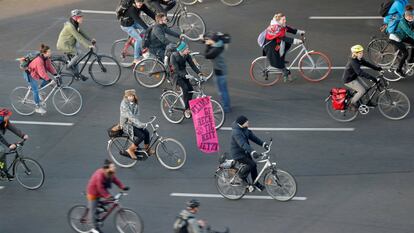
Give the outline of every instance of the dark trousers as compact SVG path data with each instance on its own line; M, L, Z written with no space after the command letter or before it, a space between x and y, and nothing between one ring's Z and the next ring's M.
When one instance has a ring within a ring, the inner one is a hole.
M163 1L159 1L155 0L157 1L148 1L148 3L153 10L157 13L162 13L167 14L168 11L172 9L176 5L176 1L175 0ZM161 5L165 5L166 6L165 8Z
M409 56L410 54L410 57L408 61L410 63L412 63L413 52L410 48L410 51L407 49L405 44L403 42L408 43L412 45L414 45L414 40L410 38L408 38L404 40L400 42L399 42L392 40L390 40L391 43L397 47L399 51L399 55L401 59L399 64L398 65L398 70L401 70L404 65L406 60Z
M148 130L146 129L139 128L135 127L133 127L134 139L134 143L137 147L143 140L145 145L150 143L150 135Z
M183 94L183 99L185 104L185 108L188 109L189 109L189 101L192 99L193 95L194 94L189 92L193 91L193 88L189 81L189 80L184 77L177 77L177 85L178 85L182 88Z
M258 175L257 168L255 161L249 157L245 156L247 157L245 157L241 159L237 159L237 162L241 163L246 165L246 167L242 169L239 174L240 178L246 180L247 177L250 172L253 183L255 179L256 179Z

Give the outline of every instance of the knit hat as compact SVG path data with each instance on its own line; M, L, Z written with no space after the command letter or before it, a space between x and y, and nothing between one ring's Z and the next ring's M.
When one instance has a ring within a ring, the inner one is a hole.
M176 50L179 52L180 52L187 48L187 44L183 41L181 41Z
M246 117L243 115L239 116L236 120L236 123L240 125L241 125L245 124L248 120L247 117Z
M132 95L136 95L136 93L135 89L127 89L129 90L125 90L124 95L127 96Z

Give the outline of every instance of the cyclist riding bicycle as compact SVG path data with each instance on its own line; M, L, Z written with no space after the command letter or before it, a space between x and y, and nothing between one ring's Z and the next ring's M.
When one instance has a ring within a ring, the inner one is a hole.
M346 86L357 92L352 98L350 104L353 109L359 107L356 105L359 99L365 94L366 90L362 84L358 81L358 77L363 77L372 81L372 82L376 82L380 81L368 73L361 69L361 66L365 66L380 72L382 68L371 63L367 61L363 58L363 47L360 45L355 45L351 47L351 56L348 60L348 62L346 65L345 70L343 74L343 80Z
M244 182L248 183L247 178L250 172L252 182L256 179L258 174L257 170L257 166L255 162L252 158L259 158L260 154L253 149L250 144L249 139L258 145L263 147L267 150L270 146L268 144L257 137L252 131L248 129L249 123L247 117L240 115L232 125L231 148L230 152L233 159L242 164L246 165L239 174L239 177L244 180ZM261 184L258 181L255 185L255 187L258 191L262 191L265 187Z
M97 220L95 215L97 206L100 198L102 198L111 200L113 197L108 191L111 187L113 182L121 189L125 191L129 191L129 187L126 186L115 176L116 168L115 164L111 160L105 159L103 167L95 171L89 180L87 186L87 196L89 212L88 211L89 217L92 221L94 229L91 230L91 232L96 233L100 233L101 231L99 228Z
M7 160L5 154L6 148L3 147L6 146L11 150L15 149L16 148L16 144L11 144L5 139L3 135L6 133L6 130L10 130L12 132L17 136L25 140L26 140L30 137L29 136L21 131L11 123L10 122L10 117L13 113L8 109L4 108L0 108L0 143L1 141L0 148L0 173L3 173L9 179L13 179L14 177L10 174L7 171Z
M93 48L96 41L95 39L90 39L80 28L80 26L83 22L83 14L81 10L77 9L71 11L71 16L68 22L65 23L64 26L59 35L57 43L57 49L62 52L65 53L70 60L68 66L72 71L77 78L81 78L85 82L88 78L80 74L78 68L76 64L79 58L81 58L81 54L76 47L77 42L84 46L86 48Z
M172 9L173 9L176 4L176 0L146 0L146 4L147 4L157 13L164 13L165 15ZM164 5L166 7L164 7L160 5Z
M204 232L203 229L207 226L205 221L197 219L195 215L198 213L200 205L199 201L195 199L191 200L187 202L187 207L186 209L181 211L173 226L174 230L174 232L179 233L179 232L198 233Z
M404 17L405 8L408 3L408 0L394 0L386 15L383 20L384 24L385 26L386 24L386 33L390 34L389 38L392 39L394 38L394 31L396 30L399 20Z
M170 63L173 69L173 75L172 75L174 82L182 88L183 94L183 98L185 105L185 110L184 114L186 118L191 118L191 112L189 108L189 101L192 99L193 93L190 93L194 90L190 82L186 77L187 74L186 65L188 63L194 72L200 76L204 76L195 64L194 64L192 56L190 55L190 51L185 42L181 41L177 48L175 52L172 53L170 59Z
M286 25L286 16L282 13L277 13L273 18L270 24L266 30L265 41L263 49L264 53L267 57L271 66L282 70L285 83L287 80L291 81L293 80L289 78L290 72L285 65L285 56L292 44L294 45L303 43L303 41L299 39L287 37L286 33L298 34L299 35L304 35L305 31L292 28Z

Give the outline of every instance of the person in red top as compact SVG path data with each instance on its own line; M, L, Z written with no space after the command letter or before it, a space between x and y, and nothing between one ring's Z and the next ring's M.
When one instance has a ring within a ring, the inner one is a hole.
M290 33L295 34L304 35L305 31L292 28L286 25L286 16L281 13L277 13L274 17L266 30L265 43L263 50L264 53L267 57L271 66L282 70L285 82L287 81L289 76L290 72L285 65L285 56L292 44L300 44L304 42L299 39L287 37L285 33ZM288 80L291 81L291 79Z
M52 80L48 75L47 71L55 76L57 75L56 69L54 68L50 59L51 54L51 50L49 46L41 44L40 53L35 59L32 60L28 66L28 69L24 72L26 80L28 81L32 88L34 99L36 106L36 112L41 114L45 114L46 110L40 105L39 90L37 81L42 80L40 87L41 88L43 87Z
M89 217L92 221L94 228L91 232L101 232L97 223L95 214L97 205L100 198L111 199L113 198L111 194L107 190L111 188L112 183L116 184L119 188L125 191L129 190L129 187L126 186L115 176L116 168L115 164L111 160L106 159L102 168L96 170L89 180L87 187L87 196L89 212Z

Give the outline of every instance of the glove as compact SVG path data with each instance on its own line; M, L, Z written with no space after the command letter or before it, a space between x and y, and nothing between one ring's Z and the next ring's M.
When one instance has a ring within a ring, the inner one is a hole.
M269 150L269 146L265 141L263 144L263 147L267 150Z
M296 32L297 35L302 35L302 37L305 33L305 31L303 30L297 30L297 34Z
M127 186L126 186L121 190L125 191L129 191L131 189Z
M294 38L293 44L296 45L301 44L304 42L300 39L298 39Z
M252 153L251 151L251 156L256 159L260 157L262 155L258 153L259 152L254 151Z

